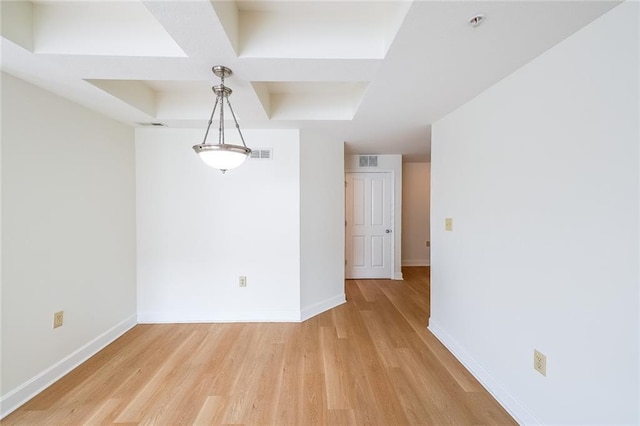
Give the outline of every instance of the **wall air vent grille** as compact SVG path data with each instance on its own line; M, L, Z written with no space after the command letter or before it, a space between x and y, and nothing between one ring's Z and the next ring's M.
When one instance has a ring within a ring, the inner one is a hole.
M253 148L249 158L256 159L272 159L272 148Z
M164 123L158 122L138 122L137 125L144 127L167 127Z
M363 156L359 156L359 167L377 167L378 165L378 156L374 155L361 155Z

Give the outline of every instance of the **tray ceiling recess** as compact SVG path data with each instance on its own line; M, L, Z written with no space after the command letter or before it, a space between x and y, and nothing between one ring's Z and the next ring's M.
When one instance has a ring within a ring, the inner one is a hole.
M11 22L9 31L3 29L3 35L25 48L35 53L46 54L158 57L186 57L185 53L141 2L83 2L79 1L67 2L62 1L20 2L11 1L7 5L11 10L2 10L13 18L2 22Z
M409 9L411 2L405 1L364 1L346 2L324 1L270 2L260 1L221 1L212 3L229 38L239 58L291 58L336 59L383 59Z
M292 59L310 59L319 60L344 59L383 60L410 6L411 2L308 2L223 1L212 3L229 40L239 58ZM369 82L357 81L333 81L332 75L326 75L326 81L253 81L252 85L268 118L272 120L353 120Z
M271 120L353 120L367 87L367 82L350 83L344 82L252 82L253 86L260 100L265 111Z

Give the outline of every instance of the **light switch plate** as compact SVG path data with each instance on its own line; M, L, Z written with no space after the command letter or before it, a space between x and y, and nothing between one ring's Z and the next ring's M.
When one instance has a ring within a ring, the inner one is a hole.
M453 219L451 218L445 218L445 230L448 231L452 231L453 229Z
M63 324L63 316L64 312L63 311L59 311L54 313L53 323L53 327L54 329L62 326Z

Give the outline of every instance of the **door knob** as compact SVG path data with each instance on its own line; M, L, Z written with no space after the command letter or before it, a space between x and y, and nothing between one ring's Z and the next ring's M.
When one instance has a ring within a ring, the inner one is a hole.
M387 233L391 233L391 230L390 229L386 229L385 232Z

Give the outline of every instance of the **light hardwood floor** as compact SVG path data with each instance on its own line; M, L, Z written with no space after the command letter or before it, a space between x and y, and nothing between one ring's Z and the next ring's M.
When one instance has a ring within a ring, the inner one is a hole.
M25 424L255 424L291 425L331 424L426 425L516 424L513 420L427 329L429 286L428 267L404 268L405 281L375 280L356 280L345 283L348 303L301 323L176 324L138 325L123 336L2 421L2 425Z

